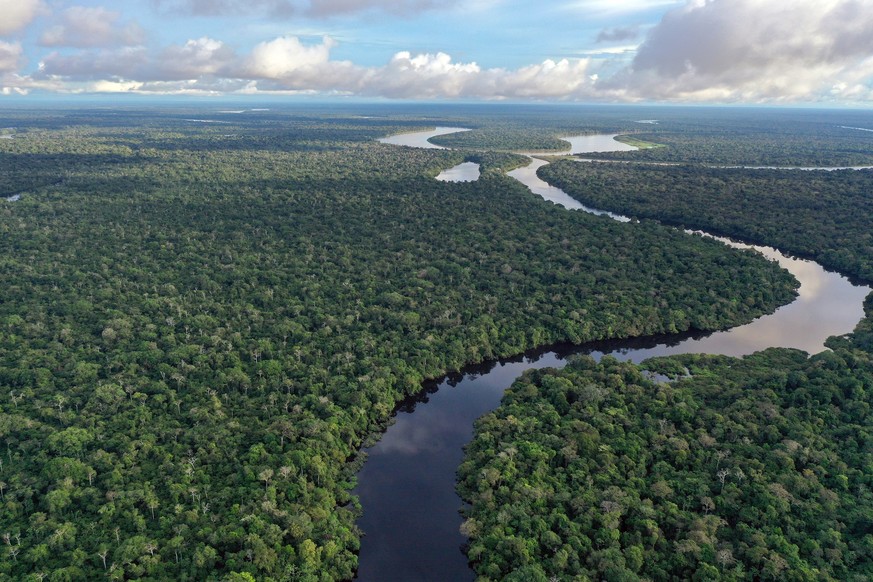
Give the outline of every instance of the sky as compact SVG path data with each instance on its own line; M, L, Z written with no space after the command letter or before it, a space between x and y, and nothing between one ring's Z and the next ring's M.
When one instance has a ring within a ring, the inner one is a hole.
M0 106L4 97L115 94L236 96L275 95L452 101L803 104L866 106L873 104L873 0L433 0L0 0Z

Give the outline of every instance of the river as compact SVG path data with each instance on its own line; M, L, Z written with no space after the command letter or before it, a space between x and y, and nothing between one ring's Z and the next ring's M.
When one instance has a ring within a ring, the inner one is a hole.
M385 144L412 147L426 149L448 149L441 146L431 143L430 139L437 136L467 131L471 130L467 128L451 127L445 127L441 126L431 130L417 131L398 134L378 139L379 142Z
M399 405L394 421L377 444L367 450L368 458L358 476L357 493L365 513L357 524L364 531L359 558L358 579L365 581L462 581L475 579L462 550L465 538L459 534L461 500L455 492L455 472L463 458L463 447L472 439L473 421L498 406L504 390L526 369L563 366L568 355L580 352L598 358L605 354L637 362L652 356L699 352L741 356L772 346L799 348L812 353L822 351L825 338L850 332L863 315L862 303L870 288L856 285L836 273L828 272L812 261L791 258L772 248L731 243L756 249L780 263L801 282L797 300L751 323L722 332L629 339L578 346L561 345L530 352L521 356L469 367L442 380L426 383L421 394ZM627 222L627 218L584 207L562 191L537 178L536 169L548 162L533 157L530 166L509 173L543 198L572 209L604 214ZM634 149L607 136L581 136L572 138L569 154ZM436 132L417 132L389 138L395 145L425 144L430 137L452 132L440 127Z

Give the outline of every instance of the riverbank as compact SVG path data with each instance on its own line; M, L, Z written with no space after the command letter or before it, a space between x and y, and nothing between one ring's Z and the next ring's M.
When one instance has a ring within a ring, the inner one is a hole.
M662 336L544 350L478 365L437 382L427 382L421 395L398 406L394 422L375 446L367 450L368 459L358 476L358 493L365 513L359 524L366 534L362 541L358 573L360 580L472 580L473 574L459 548L465 538L459 533L461 500L455 493L455 472L463 456L463 446L471 439L473 420L499 405L503 390L527 369L563 366L569 353L589 354L599 358L606 353L635 362L654 356L690 352L713 352L739 356L781 343L811 349L821 349L828 334L849 332L862 314L860 306L866 291L850 291L854 287L844 278L828 273L809 262L791 259L772 249L761 249L788 267L801 282L799 299L773 314L728 331L686 336ZM569 208L592 211L536 177L536 169L549 162L534 158L528 166L508 174L548 200ZM617 144L611 136L574 136L570 152L580 154L586 143ZM858 308L835 326L824 329L818 327L832 321L836 303ZM834 295L838 298L834 303L826 302L816 307L815 302ZM811 323L805 316L811 312L821 313L821 318ZM822 334L809 343L809 330L818 329ZM786 335L773 337L782 328ZM799 325L787 327L788 319Z

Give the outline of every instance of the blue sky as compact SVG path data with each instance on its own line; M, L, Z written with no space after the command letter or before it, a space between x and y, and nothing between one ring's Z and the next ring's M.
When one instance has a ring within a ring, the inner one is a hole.
M158 95L308 95L398 99L698 103L817 103L864 106L873 102L873 0L542 0L537 3L505 0L0 0L0 95L127 93Z

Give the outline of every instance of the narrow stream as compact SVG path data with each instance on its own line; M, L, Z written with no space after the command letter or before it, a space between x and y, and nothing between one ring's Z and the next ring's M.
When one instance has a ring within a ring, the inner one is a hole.
M462 550L465 539L459 534L461 501L455 492L455 472L463 458L463 446L471 440L474 420L498 406L504 390L526 369L564 366L568 354L585 353L598 358L605 354L637 362L653 356L698 352L742 356L770 346L791 347L814 353L822 350L826 337L850 332L863 316L862 301L871 289L857 285L811 261L790 258L770 247L732 244L757 249L779 263L801 281L798 298L793 302L749 324L722 332L629 339L578 346L555 346L516 357L473 366L438 381L427 383L422 393L399 406L394 421L378 443L367 450L369 457L358 476L357 494L365 512L358 524L364 532L359 558L358 579L365 581L462 581L475 579ZM568 208L603 214L622 220L626 218L584 207L559 189L544 183L534 172L546 162L535 158L529 166L509 173L544 198ZM571 154L634 148L613 140L613 136L583 136L571 139ZM437 132L415 132L413 141L427 143L427 138L451 132L439 127ZM394 135L390 144L415 145Z

